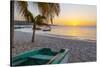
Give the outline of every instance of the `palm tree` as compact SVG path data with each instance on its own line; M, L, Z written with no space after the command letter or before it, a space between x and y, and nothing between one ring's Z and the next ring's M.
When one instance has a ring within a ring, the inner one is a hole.
M48 25L45 23L43 23L43 19L47 19L46 18L45 16L37 15L34 19L33 29L32 42L34 42L35 37L35 33L36 25L40 25L38 26L44 25Z
M51 20L52 25L53 23L53 18L56 14L58 17L60 10L59 4L55 3L56 4L47 3L37 2L38 7L40 12L42 16L39 15L34 18L32 13L28 10L28 2L26 1L16 1L18 6L19 11L20 9L20 13L22 13L22 14L25 18L27 21L33 22L33 29L32 42L34 42L35 31L36 23L38 24L42 24L40 23L41 18L42 20L44 16L45 17L46 17L45 21L46 20L46 23L45 23L41 23L45 25L49 25L47 24L46 24L50 18ZM41 22L42 22L43 21L41 21Z
M53 19L55 15L58 16L59 16L60 11L60 7L58 3L48 3L38 2L38 7L40 12L43 16L47 17L47 21L49 18L51 22L52 25L53 23Z
M19 10L20 10L20 12L25 18L25 19L29 21L29 17L31 14L29 10L28 9L28 3L25 1L15 1L17 5Z
M53 4L55 3L49 3L50 7L49 11L50 13L50 20L52 25L53 23L53 19L55 15L59 16L60 11L60 7L58 3Z
M32 37L32 42L34 42L35 36L35 32L36 24L39 25L43 25L42 20L43 19L46 17L39 15L35 17L33 17L33 15L28 9L28 3L24 1L19 1L17 2L20 10L20 14L21 12L22 14L28 22L32 22L33 24L33 30L32 28L33 32Z
M28 3L25 1L17 1L17 5L19 10L20 10L20 14L21 12L22 14L28 22L33 22L33 30L32 28L33 32L32 37L32 42L34 42L35 30L35 21L34 23L35 20L32 13L28 10Z

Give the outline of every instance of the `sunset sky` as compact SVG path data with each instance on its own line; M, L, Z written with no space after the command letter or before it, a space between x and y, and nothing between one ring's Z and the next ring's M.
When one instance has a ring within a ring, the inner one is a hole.
M60 25L75 26L95 26L96 24L96 6L92 5L82 5L68 4L60 4L61 11L59 16L54 18L54 24L56 25ZM38 8L37 8L35 3L34 5L29 2L28 4L30 4L29 6L29 10L33 13L33 15L37 16L35 15L39 14ZM24 18L18 14L18 10L17 12L15 8L15 15L14 19L17 20L24 20Z

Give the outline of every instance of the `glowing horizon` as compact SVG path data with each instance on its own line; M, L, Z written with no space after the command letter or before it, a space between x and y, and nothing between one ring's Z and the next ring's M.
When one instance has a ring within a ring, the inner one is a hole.
M68 4L60 4L61 8L61 12L59 17L57 17L54 19L54 23L60 25L74 26L96 26L96 6L92 5L82 5Z
M61 10L60 15L59 13L59 17L55 17L54 20L54 25L59 25L74 26L96 26L96 6L94 5L82 5L68 4L62 4L64 3L60 4ZM33 5L31 5L29 6L29 10L35 15L39 14L39 12L36 6L34 8ZM15 20L23 20L25 19L21 16L18 16L16 12L15 15ZM30 2L28 3L30 4ZM50 21L49 22L50 24Z
M71 19L71 20L67 20L65 19L65 20L61 20L60 19L59 20L57 19L57 20L56 19L54 20L54 25L64 25L64 26L96 26L96 21L94 20L94 21L91 21L91 20L80 20L80 19ZM63 22L61 23L61 22ZM60 21L60 22L59 22ZM59 23L59 24L58 24ZM63 24L62 24L63 23Z

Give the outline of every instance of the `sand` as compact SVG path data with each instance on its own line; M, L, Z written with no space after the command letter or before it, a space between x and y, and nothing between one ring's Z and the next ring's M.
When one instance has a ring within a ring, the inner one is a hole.
M88 62L92 61L90 62L96 61L96 42L90 42L81 40L71 39L67 39L56 37L47 36L43 35L36 34L35 37L35 42L33 43L31 42L31 38L32 34L31 33L23 32L15 31L14 45L13 43L12 47L13 45L12 52L12 56L15 56L20 53L25 51L35 49L33 48L47 47L51 48L56 51L61 49L62 48L68 48L70 51L70 56L69 63L80 62Z

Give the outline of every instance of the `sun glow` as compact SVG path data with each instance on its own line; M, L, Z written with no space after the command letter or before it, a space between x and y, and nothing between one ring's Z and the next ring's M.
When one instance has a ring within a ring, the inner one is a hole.
M73 19L73 18L68 20L63 18L63 20L59 19L60 20L56 19L54 21L55 26L56 25L60 25L73 26L95 26L96 25L96 21L94 20L90 20L82 19L78 18L80 19Z
M72 20L68 23L73 26L77 26L80 25L79 22L80 24L79 20Z

